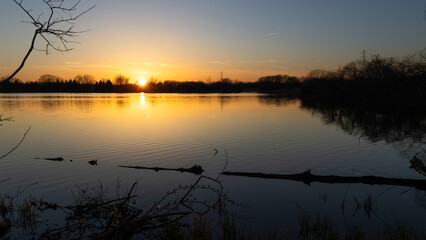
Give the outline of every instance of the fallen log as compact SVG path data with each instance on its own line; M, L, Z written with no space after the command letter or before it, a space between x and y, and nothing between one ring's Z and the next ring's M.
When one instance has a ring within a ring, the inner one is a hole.
M55 158L44 158L45 160L54 161L62 161L65 159L61 157L57 157Z
M145 169L157 171L161 171L164 170L169 171L173 171L188 172L193 174L198 175L202 174L204 172L203 168L199 165L195 165L190 168L170 168L152 167L133 166L127 166L119 165L118 167L128 168L139 169Z
M415 179L393 178L388 178L376 176L363 176L359 177L353 176L347 176L325 175L315 175L311 174L311 169L304 172L297 174L269 174L261 173L239 172L222 172L223 175L227 175L249 177L259 178L276 179L282 179L302 182L309 185L313 182L327 183L331 184L336 183L359 183L373 185L392 185L399 186L414 187L420 190L426 190L426 180Z
M415 156L410 160L411 165L410 168L414 168L415 170L421 174L424 174L422 175L426 176L426 167L422 161Z

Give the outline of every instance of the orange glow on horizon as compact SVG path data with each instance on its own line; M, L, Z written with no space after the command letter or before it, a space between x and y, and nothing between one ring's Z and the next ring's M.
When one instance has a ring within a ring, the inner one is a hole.
M139 79L138 81L138 85L142 86L146 85L147 81L146 79Z

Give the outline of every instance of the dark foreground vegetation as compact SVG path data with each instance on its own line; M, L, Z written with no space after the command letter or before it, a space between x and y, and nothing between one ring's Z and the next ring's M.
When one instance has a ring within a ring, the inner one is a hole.
M83 186L75 196L74 204L64 205L32 197L20 198L26 189L18 190L15 195L2 194L0 198L0 237L6 239L172 239L176 240L245 239L280 239L274 230L265 233L255 234L237 223L236 217L227 211L226 204L237 205L224 194L220 184L216 179L201 176L193 185L185 186L180 186L167 193L157 202L146 209L137 208L137 196L135 195L136 183L128 190L114 197L100 184L94 187ZM345 233L339 232L337 225L329 217L318 215L314 217L302 212L299 217L299 227L297 239L367 239L367 234L361 226L347 226ZM419 235L411 228L395 220L394 225L388 225L384 228L378 228L376 232L368 234L368 239L425 239L426 235ZM195 199L198 191L206 191L212 193L214 197L207 200ZM373 203L371 199L367 197L363 204L358 206L370 211ZM116 192L120 188L118 181Z

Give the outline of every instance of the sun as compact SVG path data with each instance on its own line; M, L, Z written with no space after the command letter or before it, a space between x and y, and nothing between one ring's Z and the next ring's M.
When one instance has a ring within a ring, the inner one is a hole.
M146 79L139 79L138 81L138 85L142 86L146 85L147 81Z

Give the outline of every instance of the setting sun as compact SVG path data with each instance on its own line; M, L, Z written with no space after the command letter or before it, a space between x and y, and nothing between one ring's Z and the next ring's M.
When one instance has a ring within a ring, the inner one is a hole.
M145 79L139 79L138 81L138 85L143 86L147 83L147 80Z

